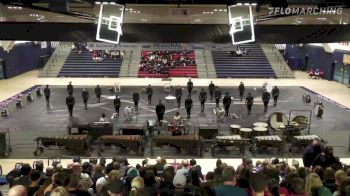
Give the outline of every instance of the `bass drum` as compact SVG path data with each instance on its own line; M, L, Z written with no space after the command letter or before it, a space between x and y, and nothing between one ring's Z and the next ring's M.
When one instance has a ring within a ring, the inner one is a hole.
M288 120L287 116L280 112L275 112L277 113L274 113L269 116L268 123L269 125L273 131L282 131L288 124Z

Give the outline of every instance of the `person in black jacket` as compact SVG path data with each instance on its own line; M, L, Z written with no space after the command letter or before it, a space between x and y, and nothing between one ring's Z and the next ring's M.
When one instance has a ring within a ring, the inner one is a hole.
M210 100L213 100L214 90L215 90L215 86L211 80L211 83L209 84L209 88Z
M324 148L323 153L318 154L313 161L311 165L314 167L318 165L322 166L325 170L328 167L337 166L341 166L341 163L334 157L333 152L333 147L329 146L328 146Z
M226 92L224 97L223 100L223 104L225 111L225 116L228 116L228 114L231 102L231 97L228 92Z
M132 94L135 109L135 111L138 111L138 105L140 98L140 94L136 91L134 91L133 96Z
M270 93L266 90L263 92L262 99L264 106L264 111L266 114L268 106L268 105L270 98Z
M67 92L69 95L69 93L73 94L73 86L71 80L67 86Z
M175 96L177 101L178 107L179 109L180 107L182 94L182 90L180 86L178 86L175 90Z
M150 84L149 84L146 90L146 93L148 97L148 102L150 106L151 104L151 102L153 93L153 89Z
M278 105L277 104L277 102L279 95L279 89L277 87L276 85L272 91L272 96L274 100L274 106Z
M95 93L97 98L97 102L100 103L101 93L102 95L102 90L100 86L98 84L95 89Z
M303 153L303 161L304 167L310 167L315 159L322 151L322 149L320 145L320 139L316 138L315 138L311 144L306 147Z
M240 101L244 100L243 99L245 87L243 82L240 82L240 84L238 88L239 92Z
M187 113L187 117L189 120L191 112L191 111L193 104L193 102L190 95L188 95L187 99L185 101L185 106Z
M199 100L201 104L201 112L205 112L204 111L205 102L207 98L207 94L204 89L205 88L202 88L200 93L199 94Z
M252 93L248 93L248 95L247 95L245 104L247 105L248 115L252 114L251 113L251 111L254 101L254 99L252 95L250 94Z
M69 93L69 94L66 98L66 104L68 108L69 112L69 116L72 117L73 115L73 108L75 104L75 99L72 94L73 93Z
M114 98L113 103L115 110L115 111L119 117L119 111L121 103L121 101L119 97L119 96L116 95L115 100Z
M84 109L87 109L87 104L89 96L89 93L85 87L82 92L82 96L84 104Z
M158 121L158 123L161 127L162 126L162 122L164 115L165 111L165 107L162 103L160 99L159 102L156 107L156 113Z
M218 86L216 86L216 88L214 92L214 96L216 103L216 107L219 107L219 104L222 94Z
M187 89L190 96L192 95L193 85L193 83L190 78L189 81L187 83Z
M47 107L51 106L50 105L50 98L51 92L49 86L50 85L46 85L46 87L44 89L44 93L46 101Z

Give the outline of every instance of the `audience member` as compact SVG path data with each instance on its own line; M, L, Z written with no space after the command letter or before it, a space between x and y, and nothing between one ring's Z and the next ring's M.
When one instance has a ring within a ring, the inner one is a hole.
M223 169L222 174L223 184L216 186L215 189L216 195L223 196L233 196L231 195L240 196L247 196L247 192L243 189L235 186L235 171L233 167L232 166L228 166Z
M12 187L11 187L9 191L8 192L8 196L27 196L27 191L25 186L21 185L16 185Z

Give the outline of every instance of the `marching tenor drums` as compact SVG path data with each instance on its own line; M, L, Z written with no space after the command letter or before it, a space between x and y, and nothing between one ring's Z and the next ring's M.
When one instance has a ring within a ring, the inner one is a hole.
M252 135L252 129L250 128L240 128L240 136L244 139L251 139Z
M253 129L255 137L256 136L264 136L268 135L268 129L265 127L254 127Z
M233 125L230 125L231 134L234 135L238 135L240 130L241 126L236 124L231 124Z

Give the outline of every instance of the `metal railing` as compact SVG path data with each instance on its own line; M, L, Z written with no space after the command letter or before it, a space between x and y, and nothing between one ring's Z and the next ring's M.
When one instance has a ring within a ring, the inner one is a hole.
M274 44L268 44L267 46L266 44L269 53L272 54L273 59L272 60L271 65L278 69L282 71L281 77L288 77L290 72L292 72L289 68L288 64L287 63L280 52L275 46Z
M62 65L62 60L65 60L66 56L66 52L67 48L71 48L71 45L69 44L59 43L59 44L56 48L52 54L50 58L44 67L40 70L40 74L45 76L49 76L49 74L53 72L57 67Z

